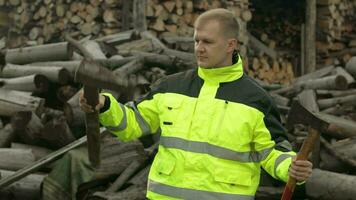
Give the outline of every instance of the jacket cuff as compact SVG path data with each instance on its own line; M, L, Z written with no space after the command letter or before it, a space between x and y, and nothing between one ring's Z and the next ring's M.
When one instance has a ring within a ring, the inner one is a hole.
M104 105L100 110L99 112L102 113L108 110L110 107L111 102L109 97L104 94L102 94L105 98Z

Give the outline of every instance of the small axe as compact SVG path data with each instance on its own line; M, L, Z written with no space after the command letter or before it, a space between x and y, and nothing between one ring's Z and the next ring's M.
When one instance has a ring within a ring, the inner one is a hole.
M301 105L299 102L295 101L292 105L291 109L289 112L287 120L287 129L290 130L294 127L295 124L303 124L308 126L308 133L307 137L304 141L300 150L297 155L297 160L306 160L309 154L312 150L316 142L320 136L320 132L327 131L329 124L316 116L311 112ZM281 200L289 200L292 198L294 190L296 185L296 181L293 177L289 177L288 181L285 187Z

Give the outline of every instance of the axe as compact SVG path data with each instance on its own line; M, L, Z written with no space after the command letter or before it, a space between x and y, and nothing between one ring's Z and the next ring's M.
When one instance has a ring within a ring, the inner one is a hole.
M128 84L126 79L122 77L115 76L109 69L105 68L100 64L94 60L94 56L82 45L71 37L67 35L66 39L75 49L77 51L84 55L85 58L77 69L74 78L76 82L81 82L84 86L84 96L86 99L88 104L93 108L99 103L99 88L104 89L109 89L117 91L122 91L126 88ZM100 166L100 142L99 119L99 115L98 111L94 109L93 113L86 113L85 119L87 139L89 160L94 167Z
M327 131L329 124L319 118L302 106L299 102L295 101L292 105L291 109L289 112L287 120L287 126L288 130L291 130L295 124L303 124L308 126L308 136L304 141L300 150L297 155L297 160L306 160L309 154L312 150L316 141L317 141L320 136L320 132ZM290 176L285 187L281 200L291 200L296 184L296 180Z
M109 69L105 68L98 63L92 60L83 60L78 68L75 73L75 77L74 78L76 82L81 82L84 86L84 96L86 99L88 104L93 108L99 103L99 88L104 89L110 89L116 91L122 91L128 86L127 79L116 76ZM89 160L93 166L98 166L100 163L100 138L99 115L98 111L94 109L93 113L85 113L85 119L88 149Z

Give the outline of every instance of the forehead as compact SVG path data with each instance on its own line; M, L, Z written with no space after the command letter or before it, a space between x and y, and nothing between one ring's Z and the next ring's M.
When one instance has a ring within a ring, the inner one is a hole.
M196 24L196 26L194 30L194 37L206 37L211 38L215 37L222 36L222 28L218 20L209 20L207 21L201 22Z

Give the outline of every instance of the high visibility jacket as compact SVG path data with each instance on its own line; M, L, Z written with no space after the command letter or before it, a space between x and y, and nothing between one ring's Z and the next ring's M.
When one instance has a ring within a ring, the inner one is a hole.
M106 94L110 100L110 105L109 109L100 114L100 122L122 140L127 141L135 139L143 135L156 132L161 127L161 133L159 149L150 170L147 195L148 199L187 199L194 200L198 199L211 200L253 200L259 183L261 166L274 178L286 181L288 177L288 169L291 162L291 157L296 153L289 151L282 151L282 147L289 143L284 140L284 130L280 123L280 119L275 105L268 94L255 82L243 73L241 58L237 63L226 67L210 69L199 68L168 76L155 85L150 93L138 102L124 105L120 104L110 95Z

